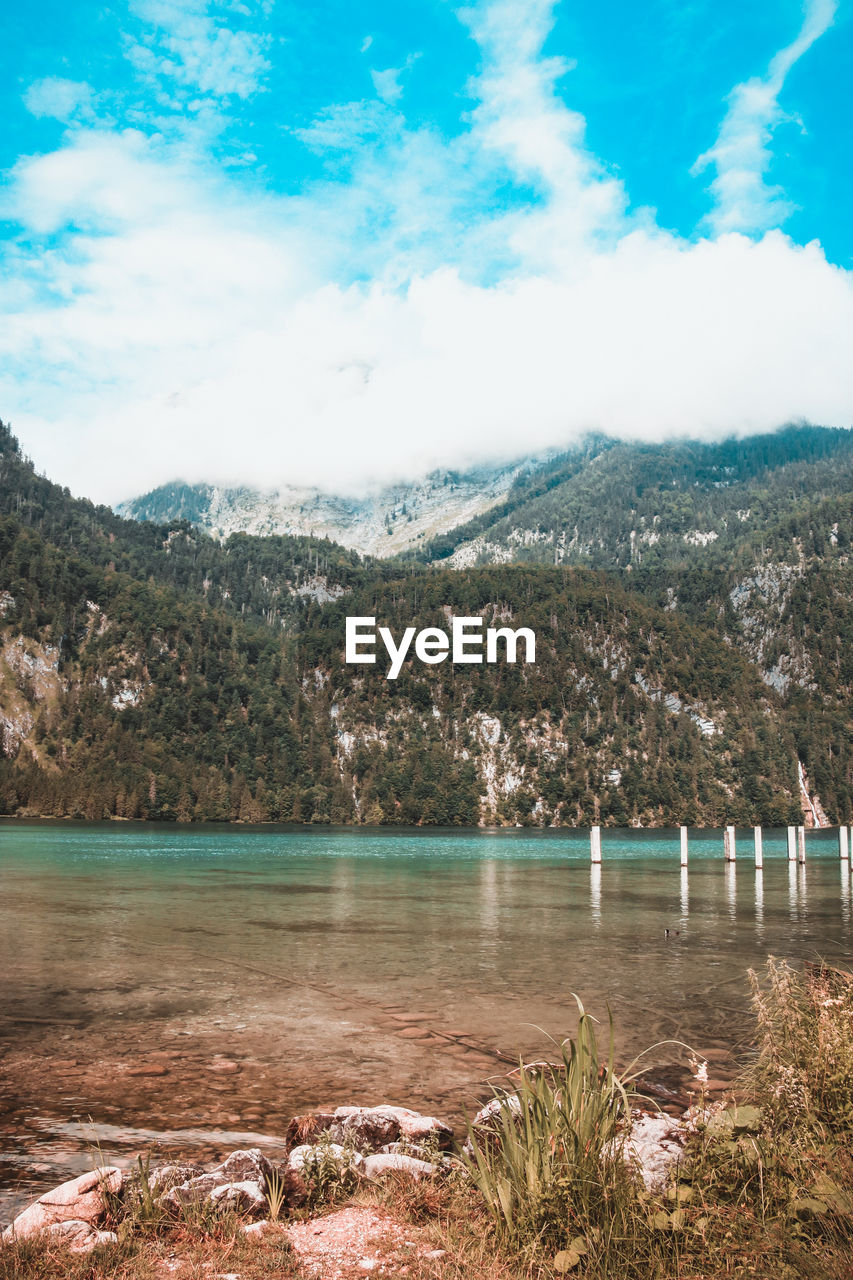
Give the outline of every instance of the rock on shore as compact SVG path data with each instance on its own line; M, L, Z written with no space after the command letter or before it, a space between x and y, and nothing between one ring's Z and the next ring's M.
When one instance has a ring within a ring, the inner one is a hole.
M393 1173L415 1179L433 1177L448 1159L443 1153L452 1146L452 1129L444 1121L403 1107L384 1104L374 1107L346 1106L296 1117L289 1123L279 1159L271 1159L257 1148L236 1151L212 1169L194 1163L164 1164L144 1178L110 1167L93 1171L48 1192L21 1213L3 1233L4 1242L48 1234L72 1250L83 1252L118 1238L110 1231L101 1229L109 1215L119 1219L134 1197L144 1196L165 1213L179 1217L190 1206L204 1205L217 1211L236 1210L249 1226L254 1219L261 1233L281 1209L304 1205L311 1185L334 1170L338 1175L375 1181ZM635 1112L621 1148L648 1188L660 1186L683 1155L683 1140L692 1121L689 1112L680 1121L661 1114ZM503 1106L517 1111L521 1105L515 1094L494 1099L475 1116L474 1126L485 1130L494 1124Z
M9 1242L45 1233L53 1235L75 1249L89 1248L103 1241L97 1237L114 1237L111 1233L94 1230L107 1215L110 1197L119 1197L126 1175L117 1167L106 1167L83 1175L47 1192L21 1213L3 1233L3 1240Z
M307 1180L322 1162L337 1161L340 1171L375 1180L391 1172L418 1178L436 1173L438 1165L423 1157L425 1142L433 1152L450 1147L453 1131L444 1121L398 1106L382 1105L371 1108L349 1106L295 1118L289 1125L279 1162L273 1161L256 1148L233 1152L225 1161L209 1170L196 1163L166 1164L148 1174L146 1192L161 1211L178 1216L189 1206L205 1204L216 1210L235 1210L247 1219L264 1219L271 1211L271 1187L280 1199L280 1207L293 1208L304 1203L308 1193ZM87 1173L48 1192L17 1216L2 1234L5 1242L49 1234L74 1251L85 1251L118 1238L111 1232L98 1229L112 1207L120 1212L121 1201L140 1180L113 1166Z

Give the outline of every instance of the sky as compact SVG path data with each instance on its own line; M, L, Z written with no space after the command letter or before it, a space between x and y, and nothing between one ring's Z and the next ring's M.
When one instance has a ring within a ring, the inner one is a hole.
M470 0L128 0L39 0L25 7L3 0L5 73L0 78L0 410L41 472L96 501L116 502L173 479L271 487L294 483L351 493L428 471L563 447L590 429L630 439L749 434L797 421L853 425L853 95L850 0Z

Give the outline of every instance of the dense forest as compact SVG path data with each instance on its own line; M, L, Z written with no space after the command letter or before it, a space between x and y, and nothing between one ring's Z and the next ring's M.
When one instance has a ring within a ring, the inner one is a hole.
M323 539L234 535L220 544L186 522L138 523L79 499L36 474L7 428L0 428L0 813L177 820L471 824L783 823L801 819L798 760L830 819L850 821L852 807L853 583L847 565L853 498L842 482L852 454L847 433L793 431L731 446L732 455L703 454L723 446L673 446L680 468L656 477L691 495L693 513L716 501L721 456L742 457L737 481L767 518L762 529L749 516L725 557L717 555L717 540L676 555L595 566L560 563L446 566L408 561L372 561ZM378 667L353 667L343 661L345 617L371 615L397 633L408 626L448 626L448 617L480 615L491 625L531 626L538 637L536 665L426 666L410 659L394 683ZM513 517L628 448L598 442L565 463L571 475L519 503ZM546 483L532 474L520 486Z

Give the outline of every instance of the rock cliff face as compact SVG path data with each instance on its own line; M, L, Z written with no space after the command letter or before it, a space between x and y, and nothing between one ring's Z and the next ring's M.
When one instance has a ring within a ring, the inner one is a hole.
M40 755L31 737L40 711L52 705L64 685L58 671L59 651L54 645L43 645L29 638L19 635L13 638L0 636L0 750L8 755L16 754L24 744L36 759Z
M386 487L356 498L324 493L318 489L286 486L268 492L242 487L170 484L117 506L117 513L133 519L165 521L183 518L221 540L238 531L258 536L299 535L327 538L362 554L385 557L414 549L450 527L467 522L489 510L507 494L518 475L537 467L536 459L460 472L437 471L415 482Z

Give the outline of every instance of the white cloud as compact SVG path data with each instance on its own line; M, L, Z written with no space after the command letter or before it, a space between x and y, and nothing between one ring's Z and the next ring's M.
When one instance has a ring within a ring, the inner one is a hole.
M449 142L427 129L411 129L396 108L376 101L329 107L301 136L343 173L289 197L249 195L202 156L140 131L80 130L49 155L22 159L13 172L4 216L17 218L35 241L10 255L0 298L0 405L40 467L70 487L103 500L116 500L174 477L255 483L313 482L346 490L424 469L560 445L591 428L639 438L755 432L801 418L836 425L853 421L853 285L850 273L828 263L818 244L799 247L777 230L754 240L734 233L689 242L627 213L624 189L586 149L583 119L564 105L555 88L567 65L541 58L553 7L544 0L497 0L465 16L482 49L483 68L470 88L480 99L465 132ZM508 211L488 196L513 174L539 191L538 201Z
M795 40L774 56L764 77L755 77L736 86L728 97L729 107L714 145L696 160L692 172L696 174L711 166L717 170L709 188L716 205L709 217L709 224L715 232L738 230L748 232L762 231L781 224L795 209L782 189L766 181L772 158L770 148L773 132L778 125L793 120L780 108L779 97L790 69L832 25L837 7L837 0L807 0L803 24Z
M371 70L370 74L378 97L387 103L394 104L402 97L403 89L400 79L403 68L389 68L384 70Z
M370 73L377 96L385 102L392 105L398 102L404 91L401 81L404 74L411 70L418 58L419 54L411 54L407 58L403 66L381 70L372 69Z
M368 142L380 137L387 141L393 135L398 134L401 121L400 117L387 111L385 105L372 101L356 101L325 108L308 126L295 130L296 135L310 148L317 151L358 151Z
M190 195L186 188L174 180L153 182L149 171L151 162L143 135L128 130L119 136L101 133L78 132L72 143L46 155L25 158L13 168L13 182L2 211L35 233L50 234L71 223L106 230L153 217L157 206L173 208L181 198Z
M265 74L271 67L264 53L270 44L269 37L248 31L236 31L209 15L209 0L132 0L132 9L148 25L150 32L148 40L128 42L127 54L139 72L152 78L160 76L192 90L218 97L248 98L260 88ZM235 10L244 15L250 13L244 6L235 6Z
M53 76L49 76L35 82L30 85L24 95L24 101L28 110L37 117L50 117L66 123L75 119L89 121L94 119L95 96L91 87L86 83Z
M461 12L462 18L481 47L483 70L470 87L480 101L472 116L473 143L505 164L516 179L534 185L544 200L518 217L511 213L506 222L507 241L529 268L570 271L591 240L625 232L626 195L621 184L585 146L585 117L567 107L556 91L556 84L574 68L566 59L542 57L542 48L552 26L556 0L497 0Z

